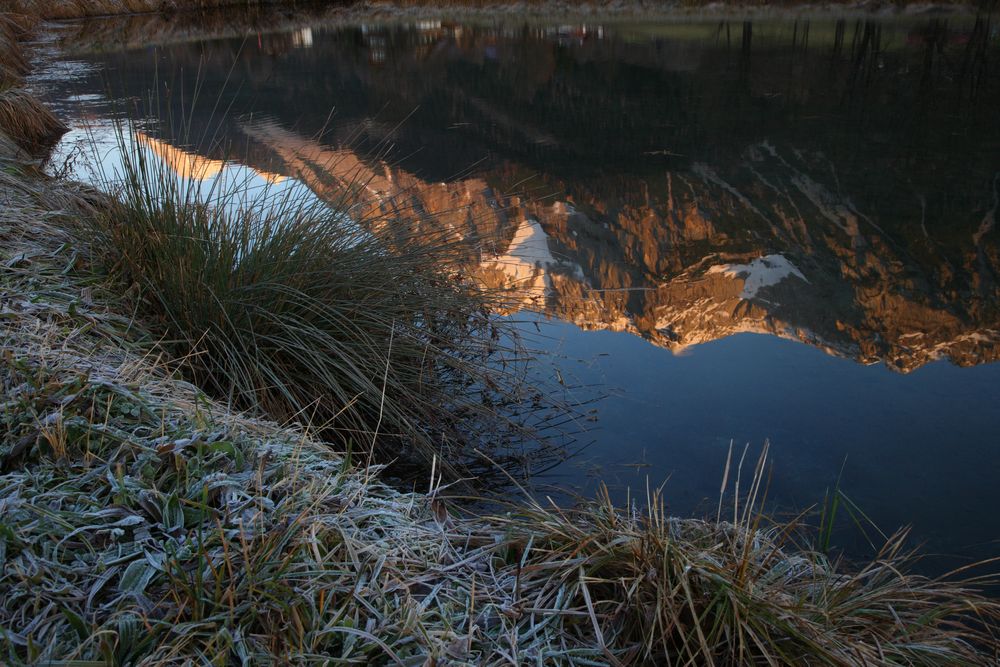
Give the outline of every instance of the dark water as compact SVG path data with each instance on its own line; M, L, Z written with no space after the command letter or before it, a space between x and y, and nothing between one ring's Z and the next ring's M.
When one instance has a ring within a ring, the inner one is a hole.
M1000 186L1000 37L997 20L988 16L776 21L706 20L547 24L507 17L464 24L438 20L394 24L316 25L149 46L148 26L106 22L72 27L61 33L72 56L39 82L77 128L89 123L100 139L113 99L143 118L147 144L177 170L210 180L223 170L220 143L232 144L259 178L331 197L360 173L375 208L403 198L403 215L429 215L462 234L499 235L502 241L480 268L488 281L528 288L519 317L557 361L558 381L604 393L584 452L537 481L590 495L603 479L617 498L667 480L666 499L677 513L714 510L729 446L755 460L765 440L770 443L770 498L780 510L803 509L819 501L840 476L840 488L885 532L913 523L913 539L934 552L977 558L1000 553L1000 242L996 221ZM174 147L160 119L189 117L199 145ZM71 134L59 155L69 155L79 130ZM545 363L536 372L551 381L556 371ZM861 542L845 528L843 540Z

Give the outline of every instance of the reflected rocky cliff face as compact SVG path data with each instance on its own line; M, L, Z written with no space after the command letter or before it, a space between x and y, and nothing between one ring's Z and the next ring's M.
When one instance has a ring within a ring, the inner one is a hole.
M219 106L230 108L225 134L249 166L273 179L294 176L327 201L340 202L348 192L363 218L398 224L444 226L473 244L478 274L487 282L510 289L518 304L589 329L627 330L675 352L742 331L789 337L863 363L883 362L904 373L943 356L962 366L1000 359L1000 234L996 228L1000 190L1000 84L995 69L1000 47L996 25L981 19L887 24L869 22L691 23L657 26L464 26L432 21L410 26L318 28L152 50L143 56L99 55L122 94L142 97L156 67L160 73L161 106L207 127L216 98L182 102L183 78L201 67L204 91L222 90ZM194 145L197 156L180 161L164 125L152 126L148 140L185 169L213 169L219 151Z
M903 372L945 355L960 366L993 361L1000 355L996 244L990 237L996 213L996 178L993 201L952 261L923 262L897 243L873 217L817 179L837 173L827 158L789 149L784 154L767 141L746 148L739 163L716 167L700 162L685 170L663 172L660 196L651 198L649 181L633 182L629 201L554 196L540 201L522 196L506 196L479 177L430 184L399 166L367 163L351 151L326 149L270 122L243 126L248 135L281 156L285 172L302 180L323 197L336 203L349 188L367 204L363 218L444 226L481 243L480 276L492 285L507 287L526 306L586 328L631 331L674 351L739 332L766 333L799 340L865 363L882 361Z

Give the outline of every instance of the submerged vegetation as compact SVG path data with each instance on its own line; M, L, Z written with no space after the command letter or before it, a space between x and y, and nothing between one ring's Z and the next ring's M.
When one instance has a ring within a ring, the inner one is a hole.
M709 521L669 517L655 491L645 503L616 509L607 498L571 511L527 501L487 517L464 514L443 493L435 454L427 493L403 493L380 481L378 466L364 466L321 439L348 420L346 441L392 432L397 442L439 443L438 412L490 377L478 360L494 337L483 312L487 296L459 290L445 260L428 270L427 261L447 259L448 243L417 243L401 257L339 217L285 198L262 203L240 188L209 200L135 156L114 201L44 175L4 133L0 130L0 477L0 661L6 664L665 664L995 664L1000 657L1000 603L980 592L991 581L912 576L898 535L868 566L852 567L811 548L796 522L770 522L759 510L765 467L761 461L737 512Z

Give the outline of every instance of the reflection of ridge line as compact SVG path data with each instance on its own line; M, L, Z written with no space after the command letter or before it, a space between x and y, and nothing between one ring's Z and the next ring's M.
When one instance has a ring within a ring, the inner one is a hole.
M285 179L284 175L256 168L228 159L219 160L207 157L174 145L164 140L153 137L139 130L134 130L135 142L149 150L169 169L180 179L203 181L220 176L228 166L238 164L249 169L256 175L270 184L279 184Z
M946 355L962 365L996 357L997 339L985 332L977 334L961 316L895 290L889 282L896 258L866 251L868 273L878 278L876 284L844 277L839 271L850 270L859 257L855 252L816 257L821 250L856 249L881 229L857 224L872 222L848 201L792 165L775 150L759 146L777 172L765 178L753 164L748 170L762 189L794 207L826 245L807 252L805 241L795 242L799 229L790 227L782 234L764 210L732 186L736 182L747 193L745 183L702 164L701 177L690 180L681 172L668 172L672 218L663 218L663 236L651 239L657 244L711 241L718 235L726 242L697 259L684 257L686 266L666 272L674 277L663 283L657 257L647 257L645 268L614 264L625 243L646 242L641 229L629 229L597 207L599 217L574 204L544 206L498 195L480 178L448 183L430 183L397 166L371 165L351 150L327 147L269 122L247 124L246 133L278 154L312 189L329 195L348 184L360 189L361 201L384 223L400 215L415 226L429 220L465 239L482 239L479 270L523 298L520 307L544 303L546 313L585 328L627 331L680 354L695 345L742 332L762 333L807 344L831 354L864 363L884 362L903 373ZM784 252L786 245L790 257L809 271L809 280L793 264L786 274L802 281L785 285L751 279L754 261ZM725 226L733 211L751 210L757 215L735 214L732 220L761 219L767 224L765 242L744 242ZM926 323L926 343L900 339L921 322ZM731 265L731 277L711 274L711 265ZM830 293L838 294L850 290L843 301L826 310ZM578 258L582 258L598 287L591 285ZM537 226L538 240L519 246L525 235L532 236ZM649 246L637 245L627 252L649 252ZM840 232L845 232L852 243L844 244ZM576 239L576 231L595 230ZM661 253L669 246L658 245L651 247Z
M216 177L221 174L225 166L225 161L211 159L175 146L167 142L151 136L139 130L135 130L134 135L138 144L147 148L169 168L178 178L202 181Z

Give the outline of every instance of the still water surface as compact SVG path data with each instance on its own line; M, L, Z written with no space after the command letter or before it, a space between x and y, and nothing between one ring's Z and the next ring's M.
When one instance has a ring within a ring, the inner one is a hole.
M36 81L74 126L58 155L70 156L86 125L99 130L117 107L144 118L142 141L179 173L207 180L237 167L255 178L331 198L361 174L373 211L402 200L400 215L428 215L460 232L502 239L482 260L482 275L497 284L524 288L521 318L539 346L555 354L559 373L568 385L601 387L590 447L536 482L590 494L603 479L617 498L668 479L666 501L680 514L714 508L730 443L751 445L751 460L767 440L773 462L770 497L779 509L801 509L818 502L834 481L886 532L912 522L915 540L935 552L980 558L1000 551L1000 231L996 227L1000 194L1000 33L989 17L669 21L558 23L520 21L508 16L462 23L439 19L361 24L320 21L220 37L179 40L177 25L149 38L150 25L107 21L70 26L60 35L69 54ZM184 116L204 142L179 146L159 120ZM243 165L223 164L219 141L238 146ZM80 156L70 169L83 175L88 159ZM535 371L551 381L551 364Z

